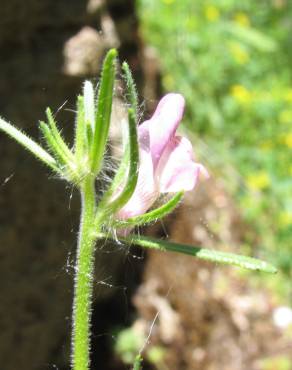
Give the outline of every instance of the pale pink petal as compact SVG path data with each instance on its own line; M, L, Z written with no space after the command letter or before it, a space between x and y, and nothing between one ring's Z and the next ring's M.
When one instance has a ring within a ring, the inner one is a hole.
M164 150L168 143L175 134L177 128L183 116L185 101L182 95L171 93L163 97L159 103L154 114L151 119L141 124L138 129L139 137L139 142L144 145L148 142L152 156L153 163L155 169Z
M189 140L183 137L176 136L169 142L162 155L159 162L154 176L157 178L159 190L162 193L184 191L192 190L195 186L200 172L201 165L194 162L193 157L192 145Z
M158 190L154 181L154 175L152 159L150 152L140 149L140 163L138 179L137 185L133 195L127 203L117 214L117 219L126 219L131 217L140 215L146 212L152 205L155 201L159 195Z
M194 161L192 145L189 140L183 137L175 136L176 131L183 115L185 100L180 94L168 94L160 101L152 118L138 126L138 134L140 154L140 160L138 182L133 195L126 205L115 215L119 219L125 219L143 214L153 205L161 193L167 193L192 190L195 186L200 173L208 177L208 173L202 165ZM129 233L130 229L123 231Z
M199 174L199 165L193 162L191 162L181 167L179 167L177 171L167 178L166 176L162 178L160 191L162 193L170 193L182 191L188 191L192 190L195 186L197 182Z
M205 176L205 179L209 179L210 177L209 173L205 167L201 164L197 164L199 165L199 173L201 176L202 174L204 178Z

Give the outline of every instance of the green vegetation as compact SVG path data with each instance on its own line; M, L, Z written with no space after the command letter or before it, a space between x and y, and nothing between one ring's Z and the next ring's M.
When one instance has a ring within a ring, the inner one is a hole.
M211 172L223 178L229 191L234 194L246 220L252 224L255 232L246 236L246 242L265 254L286 274L291 275L292 267L292 154L292 44L291 40L292 8L288 1L252 1L238 2L234 0L205 1L201 0L139 0L139 6L143 35L148 44L156 48L161 65L164 90L181 92L187 99L186 126L203 140L198 149Z

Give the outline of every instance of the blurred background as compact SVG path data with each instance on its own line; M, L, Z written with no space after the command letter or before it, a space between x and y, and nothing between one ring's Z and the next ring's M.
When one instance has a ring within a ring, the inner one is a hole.
M274 263L280 270L275 277L197 262L189 257L110 246L103 256L97 255L103 266L96 271L92 345L92 369L117 370L130 368L135 355L143 348L145 370L292 370L292 313L291 308L292 242L292 3L287 0L267 0L238 2L233 0L110 0L36 1L2 0L0 27L0 113L2 117L22 128L37 140L42 140L38 130L38 119L44 119L45 108L50 105L69 142L73 131L75 100L85 78L97 81L103 56L110 47L118 47L121 60L128 60L136 78L141 100L141 120L148 117L164 92L173 91L183 93L187 103L183 129L192 140L198 160L208 168L211 178L186 195L185 200L176 212L163 222L144 231L148 234L197 245L259 257ZM0 218L0 358L3 370L69 369L72 289L79 201L77 192L53 177L26 152L1 133ZM118 96L113 114L117 125L123 114L121 100Z

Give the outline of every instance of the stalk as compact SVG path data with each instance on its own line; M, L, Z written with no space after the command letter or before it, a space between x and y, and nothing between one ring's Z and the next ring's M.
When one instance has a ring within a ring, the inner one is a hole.
M94 184L94 179L89 175L85 180L81 187L81 201L82 205L79 234L75 278L74 304L73 309L73 327L72 350L72 370L89 370L90 329L91 309L91 301L93 286L94 246L97 238L93 234L93 227L95 215L96 204Z

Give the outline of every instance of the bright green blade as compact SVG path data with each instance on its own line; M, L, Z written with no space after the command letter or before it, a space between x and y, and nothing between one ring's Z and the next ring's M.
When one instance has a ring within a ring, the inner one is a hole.
M223 264L236 266L252 270L269 273L276 273L277 269L272 265L264 261L258 259L240 255L218 251L176 243L170 242L163 240L158 240L150 238L137 236L130 236L127 238L119 238L126 242L135 244L142 247L155 249L159 250L164 251L176 252L196 257L202 260Z
M137 185L138 177L139 152L136 121L134 111L131 107L128 110L129 138L129 171L126 183L122 191L118 197L107 206L107 213L112 214L119 210L126 204L133 194Z
M122 67L123 73L123 77L126 83L127 87L127 97L130 105L133 110L134 110L135 116L137 116L138 108L138 95L135 83L130 69L128 64L125 62L123 62Z
M49 150L57 160L57 161L61 166L62 167L67 165L67 159L63 152L61 151L55 138L50 128L45 122L41 121L39 123L39 127L42 133L47 145Z
M59 172L56 161L53 157L38 144L18 129L13 126L9 123L0 118L0 129L20 144L26 149L28 150L49 167L57 172Z
M74 162L74 156L62 137L57 127L57 125L50 108L46 108L46 114L48 121L49 126L52 134L58 147L59 147L59 151L63 153L62 156L65 158L67 158L67 162Z
M111 49L107 54L104 61L100 81L98 96L97 107L91 152L90 155L91 169L93 174L96 175L100 170L102 166L102 161L105 150L107 140L109 131L110 122L112 106L113 92L115 76L117 51L115 49Z
M166 216L174 210L178 205L182 198L184 193L182 192L178 192L180 193L175 194L171 199L160 207L146 213L140 216L138 216L119 221L118 219L114 224L114 227L121 228L125 227L125 228L129 227L145 225L156 221Z

